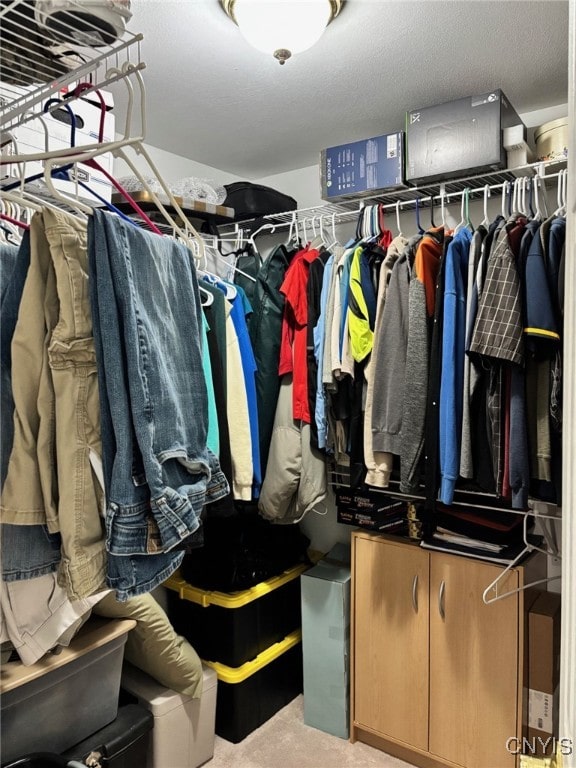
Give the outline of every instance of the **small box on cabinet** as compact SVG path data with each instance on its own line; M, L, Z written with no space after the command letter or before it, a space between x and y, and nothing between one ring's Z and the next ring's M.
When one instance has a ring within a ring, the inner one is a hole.
M304 723L342 738L349 738L349 650L350 628L350 548L339 543L313 568L301 577L302 601L302 638L304 681Z

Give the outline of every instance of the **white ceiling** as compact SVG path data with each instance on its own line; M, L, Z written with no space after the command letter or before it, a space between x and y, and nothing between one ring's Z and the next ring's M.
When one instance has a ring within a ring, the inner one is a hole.
M148 119L147 140L152 145L250 179L316 164L321 148L402 129L405 111L501 87L519 113L567 102L568 36L568 0L403 0L347 0L342 11L313 48L289 60L284 66L249 46L215 0L132 0L133 18L129 29L145 34L141 52L148 68L143 72L147 88ZM114 88L120 114L123 90Z

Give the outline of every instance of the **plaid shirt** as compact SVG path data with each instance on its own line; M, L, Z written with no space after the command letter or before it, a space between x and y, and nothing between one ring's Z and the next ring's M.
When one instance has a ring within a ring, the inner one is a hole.
M488 413L491 430L492 459L497 492L500 496L503 490L504 452L502 427L504 400L503 363L510 362L522 365L524 360L524 351L521 286L516 264L515 246L519 246L520 237L527 220L517 215L511 218L499 231L495 237L488 262L486 278L480 299L470 350L491 360L492 364L489 377L488 398Z
M516 267L515 256L512 250L509 239L512 230L519 226L523 228L525 220L516 217L510 220L497 234L488 262L486 278L480 299L470 350L480 355L498 360L522 364L524 359L523 340L523 327L520 278Z

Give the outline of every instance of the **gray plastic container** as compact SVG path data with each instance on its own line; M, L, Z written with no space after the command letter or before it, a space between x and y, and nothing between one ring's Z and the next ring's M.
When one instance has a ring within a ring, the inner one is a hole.
M117 715L122 662L127 633L136 623L129 621L111 621L91 620L67 648L57 655L51 654L35 665L26 667L19 663L2 665L1 722L2 761L8 762L34 752L63 752L114 720Z

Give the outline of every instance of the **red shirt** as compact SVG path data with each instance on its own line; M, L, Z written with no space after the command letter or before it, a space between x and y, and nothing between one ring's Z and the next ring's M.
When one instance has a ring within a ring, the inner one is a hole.
M280 291L285 297L285 303L282 327L279 369L279 376L289 373L293 373L293 419L310 423L311 419L308 402L307 337L308 306L307 301L307 285L310 263L319 256L318 250L305 248L295 255L285 275Z

